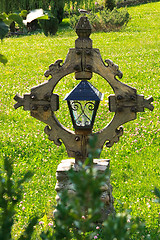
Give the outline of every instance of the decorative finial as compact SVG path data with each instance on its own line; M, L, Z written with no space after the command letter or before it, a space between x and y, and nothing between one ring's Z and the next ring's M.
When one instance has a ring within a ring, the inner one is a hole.
M91 27L90 23L87 17L83 16L79 19L79 20L76 27L76 31L77 35L81 38L89 38L89 37L91 33L92 28Z

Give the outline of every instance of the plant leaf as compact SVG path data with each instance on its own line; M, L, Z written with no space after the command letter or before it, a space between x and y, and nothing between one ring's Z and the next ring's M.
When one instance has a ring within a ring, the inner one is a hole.
M20 14L19 15L24 18L26 18L28 13L28 11L26 10L22 10Z
M10 14L9 13L8 19L15 22L21 27L23 27L24 26L22 17L18 14L14 13Z
M6 57L4 55L0 54L0 62L4 64L5 65L8 61Z
M4 12L2 13L0 13L0 20L2 20L2 21L6 19L7 17L8 19L8 15Z
M159 189L155 187L154 192L157 197L160 198L160 190Z
M8 27L4 22L0 20L0 39L2 40L8 32L9 31Z
M31 219L30 220L28 225L23 233L18 240L24 240L29 239L27 240L31 239L32 234L34 230L34 226L36 225L38 221L38 217L36 216Z

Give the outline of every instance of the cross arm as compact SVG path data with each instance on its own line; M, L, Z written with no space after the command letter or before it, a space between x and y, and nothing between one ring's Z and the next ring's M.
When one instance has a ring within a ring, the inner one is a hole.
M144 112L145 110L145 108L147 108L153 112L154 106L150 103L153 102L153 97L148 97L150 98L145 99L143 95L139 95L135 94L137 95L132 95L124 97L120 95L116 96L114 95L110 95L109 98L109 110L112 112L122 112L125 108L129 108L131 112Z
M32 94L24 94L24 96L22 97L17 94L15 95L14 99L17 103L14 106L15 110L16 109L22 106L25 111L29 111L38 110L38 108L43 108L44 111L48 111L46 110L51 109L53 111L57 111L59 108L59 96L56 94L52 94L50 97L46 96L45 95L44 99L38 99L35 94L30 93Z

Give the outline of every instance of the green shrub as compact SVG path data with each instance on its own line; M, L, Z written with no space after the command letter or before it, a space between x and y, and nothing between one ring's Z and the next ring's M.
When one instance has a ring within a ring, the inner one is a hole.
M123 26L127 24L130 18L128 11L125 8L118 10L115 8L114 7L113 11L110 11L106 9L103 12L102 10L101 17L102 27L104 31L112 31L121 29L122 27Z
M54 17L50 17L50 18L49 20L41 19L39 20L39 24L43 31L45 35L46 36L51 35L55 35L58 29L58 19Z
M7 15L4 11L3 13L0 13L0 20L4 22L9 28L10 26L10 30L13 29L11 30L15 31L15 24L17 25L19 29L23 30L25 27L23 23L23 19L20 14L16 13L11 13Z
M0 15L0 38L1 40L5 37L9 30L8 25L4 23L2 18L1 17Z
M98 31L102 31L106 32L113 31L117 31L127 24L130 19L130 16L127 10L128 9L122 8L124 9L118 9L118 11L115 7L112 11L105 9L99 14L92 14L88 15L88 18L92 26L92 30L93 32ZM75 15L74 16L70 18L70 23L73 28L75 28L78 21L79 20L79 16Z
M71 196L67 191L63 191L61 195L61 200L57 207L57 211L55 215L55 223L54 227L47 231L41 233L41 239L45 240L62 239L69 239L67 240L76 239L84 240L95 239L101 239L105 240L112 239L124 240L133 239L142 239L152 240L151 236L148 234L146 238L142 237L145 230L145 225L140 222L139 218L135 218L131 217L130 212L126 211L122 213L117 213L109 216L102 224L96 225L100 217L100 211L103 204L100 199L101 193L101 186L103 186L109 176L107 172L100 174L94 169L92 163L94 155L96 157L99 151L95 149L95 138L90 138L90 152L89 157L83 165L79 163L79 171L74 171L72 168L68 173L69 178L75 190L75 194ZM33 175L30 171L25 174L23 178L15 182L12 164L12 160L8 156L4 156L4 170L0 172L0 213L1 211L0 220L0 239L5 240L15 239L11 235L11 231L14 224L15 207L22 199L22 184ZM31 237L38 219L35 215L29 222L28 226L24 230L22 234L17 240L31 239ZM155 188L155 194L157 197L156 202L160 203L160 193L159 189ZM159 233L157 233L157 239L159 239Z
M9 156L4 156L4 170L0 172L0 224L0 239L3 240L10 240L12 239L11 235L11 231L14 223L14 217L16 212L15 209L17 205L22 199L22 188L23 190L22 184L32 177L33 176L32 172L28 171L24 176L24 177L16 182L13 179L13 169L12 165L13 165L12 161ZM33 228L37 222L38 218L35 216L30 220L29 225L25 227L24 231L18 240L30 239L34 229Z
M112 11L115 7L116 5L115 0L105 0L105 8L111 10Z
M101 210L104 206L100 198L102 192L101 188L106 182L109 177L109 173L106 169L106 172L99 174L92 164L94 155L95 159L99 151L95 149L95 138L91 137L90 140L90 153L88 159L83 165L79 162L79 171L75 171L72 169L68 171L68 176L70 181L73 185L74 194L69 194L67 190L64 190L60 195L60 201L57 206L55 216L55 223L54 230L50 231L41 234L41 238L46 240L75 239L80 240L101 239L106 240L111 239L126 240L131 239L133 235L138 236L144 231L145 225L141 223L138 217L136 218L131 217L130 211L126 210L125 212L120 213L116 213L110 214L108 218L101 224L100 215Z
M75 29L76 25L77 24L80 17L79 16L75 14L75 16L74 14L71 18L70 16L70 24L73 29Z
M0 39L2 40L8 32L9 30L8 26L3 22L1 16L0 17ZM0 62L4 64L6 64L8 60L7 59L3 54L0 54Z
M52 0L51 3L51 12L53 15L54 16L58 19L59 23L61 23L63 19L64 15L64 10L65 0Z
M50 2L51 1L45 0L16 0L12 1L14 0L1 0L0 3L0 11L3 12L9 13L10 12L16 12L21 10L22 9L26 9L27 11L38 8L42 8L46 10L48 9Z

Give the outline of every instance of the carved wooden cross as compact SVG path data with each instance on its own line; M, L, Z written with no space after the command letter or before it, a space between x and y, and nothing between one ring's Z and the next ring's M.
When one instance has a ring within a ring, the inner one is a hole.
M31 112L31 116L47 124L44 130L48 136L49 140L54 141L55 144L59 146L63 142L66 148L69 157L75 158L76 162L79 160L84 161L88 155L88 142L89 134L97 136L97 143L96 148L101 150L106 142L106 147L111 147L114 143L118 142L119 138L123 133L123 129L121 125L132 120L136 119L136 112L144 112L145 107L152 111L154 107L151 103L154 99L151 97L145 100L143 95L138 95L136 89L129 86L119 81L116 77L122 78L122 73L119 69L119 67L110 60L105 60L105 64L103 61L100 54L99 49L92 48L92 41L89 37L91 33L91 27L87 17L83 16L80 19L77 25L76 30L78 37L75 42L75 48L70 48L64 63L62 60L58 60L49 66L49 70L46 71L44 75L47 77L51 76L51 78L46 82L37 86L32 88L30 94L25 94L21 98L18 94L13 98L18 102L13 106L16 108L23 106L24 110L27 110ZM75 74L75 79L80 80L91 80L93 72L98 74L104 78L111 86L115 94L109 96L109 110L116 113L111 121L111 122L102 129L95 133L84 131L76 131L74 132L67 129L59 122L54 113L59 109L59 96L53 93L54 89L60 80L65 76L74 72Z

